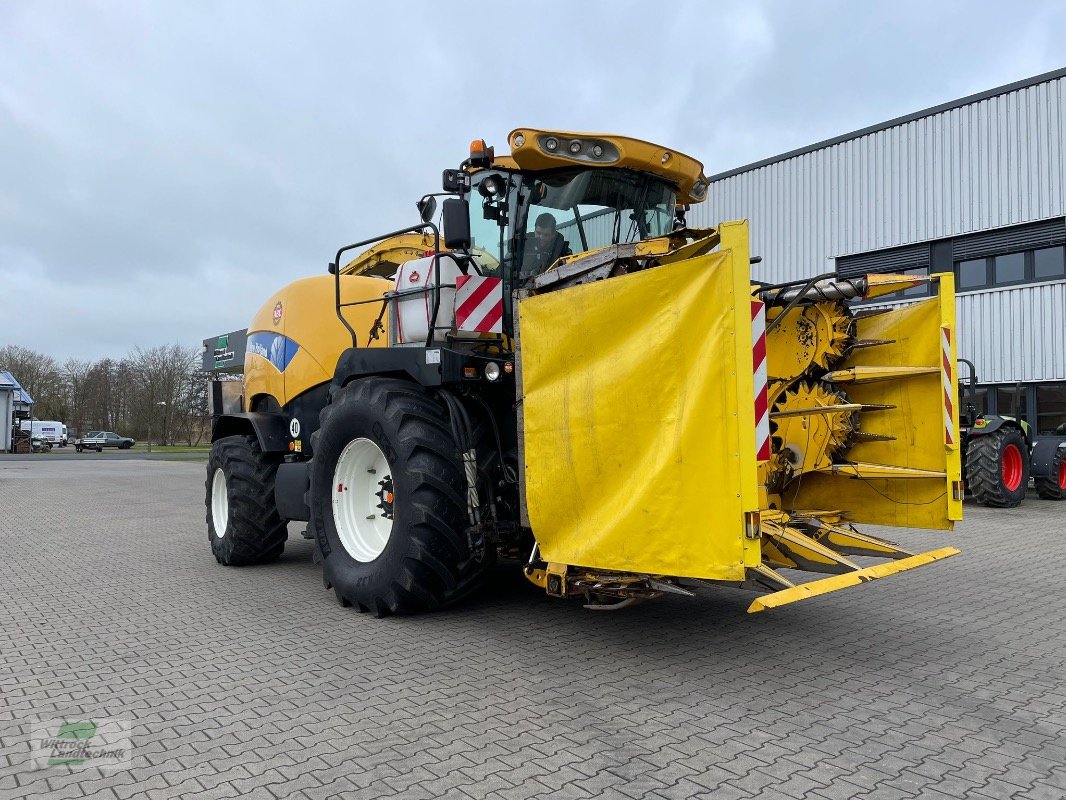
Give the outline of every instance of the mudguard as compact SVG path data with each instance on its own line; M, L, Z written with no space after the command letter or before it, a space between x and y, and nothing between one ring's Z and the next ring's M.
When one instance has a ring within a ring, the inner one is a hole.
M220 415L214 421L212 428L212 442L224 437L234 435L256 435L263 453L289 453L289 444L292 440L289 429L290 415L272 412L247 412L245 413Z
M971 438L992 433L1006 426L1020 428L1028 444L1032 445L1031 434L1031 428L1027 422L1009 416L997 415L983 416L977 419L974 425L969 428L968 436Z
M1066 439L1044 439L1036 442L1032 450L1030 476L1035 478L1042 477L1050 477L1054 475L1053 466L1057 454L1066 459Z

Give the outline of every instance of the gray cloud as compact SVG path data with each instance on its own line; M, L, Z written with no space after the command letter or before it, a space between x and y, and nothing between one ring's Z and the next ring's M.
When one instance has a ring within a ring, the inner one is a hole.
M440 169L456 165L475 136L502 145L508 130L521 125L611 131L667 143L701 158L713 173L946 100L1060 67L1066 5L1033 2L1007 15L994 3L902 3L790 2L522 4L410 3L370 7L340 2L50 2L9 0L0 10L0 344L22 344L61 358L121 355L135 344L196 343L205 336L243 326L269 294L288 280L323 269L337 245L412 223L416 197L439 186Z

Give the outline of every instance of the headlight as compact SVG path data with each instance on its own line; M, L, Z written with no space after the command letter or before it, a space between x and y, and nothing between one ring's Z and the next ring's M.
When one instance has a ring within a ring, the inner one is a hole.
M494 362L490 362L484 366L484 374L486 379L493 382L499 379L501 372L500 365Z
M583 138L562 139L558 134L545 133L536 135L536 146L541 152L554 157L587 163L608 164L615 163L621 159L621 153L616 145L605 139Z
M503 186L503 182L500 176L493 174L483 179L478 188L481 195L486 198L493 198L499 196L502 192Z

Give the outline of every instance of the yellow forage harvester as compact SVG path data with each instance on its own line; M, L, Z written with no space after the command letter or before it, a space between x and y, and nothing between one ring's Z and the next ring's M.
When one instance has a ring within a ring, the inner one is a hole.
M270 297L248 331L243 411L217 417L207 483L208 524L213 553L224 564L259 563L280 554L287 521L305 519L328 585L343 603L379 614L417 612L447 604L477 587L493 563L508 560L551 596L582 598L590 609L612 609L665 594L687 595L712 584L758 591L748 611L760 611L921 566L959 552L950 546L915 554L856 528L860 524L948 530L963 514L956 391L953 276L829 276L773 285L752 280L747 222L689 229L683 212L707 197L708 182L698 161L673 150L627 137L522 128L509 134L510 155L498 155L478 139L459 168L444 172L440 230L435 224L436 195L419 201L423 223L341 249L326 275L299 280ZM931 296L904 306L855 303L888 295L927 281Z

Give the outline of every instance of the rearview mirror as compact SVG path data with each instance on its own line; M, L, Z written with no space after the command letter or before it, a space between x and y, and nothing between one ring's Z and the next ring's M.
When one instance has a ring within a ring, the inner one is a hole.
M428 223L432 220L437 208L437 202L435 197L431 195L427 195L418 201L416 205L419 211L420 217L424 223Z
M442 203L442 226L445 246L452 250L468 250L471 245L471 237L468 205L466 201L458 198L449 198Z

